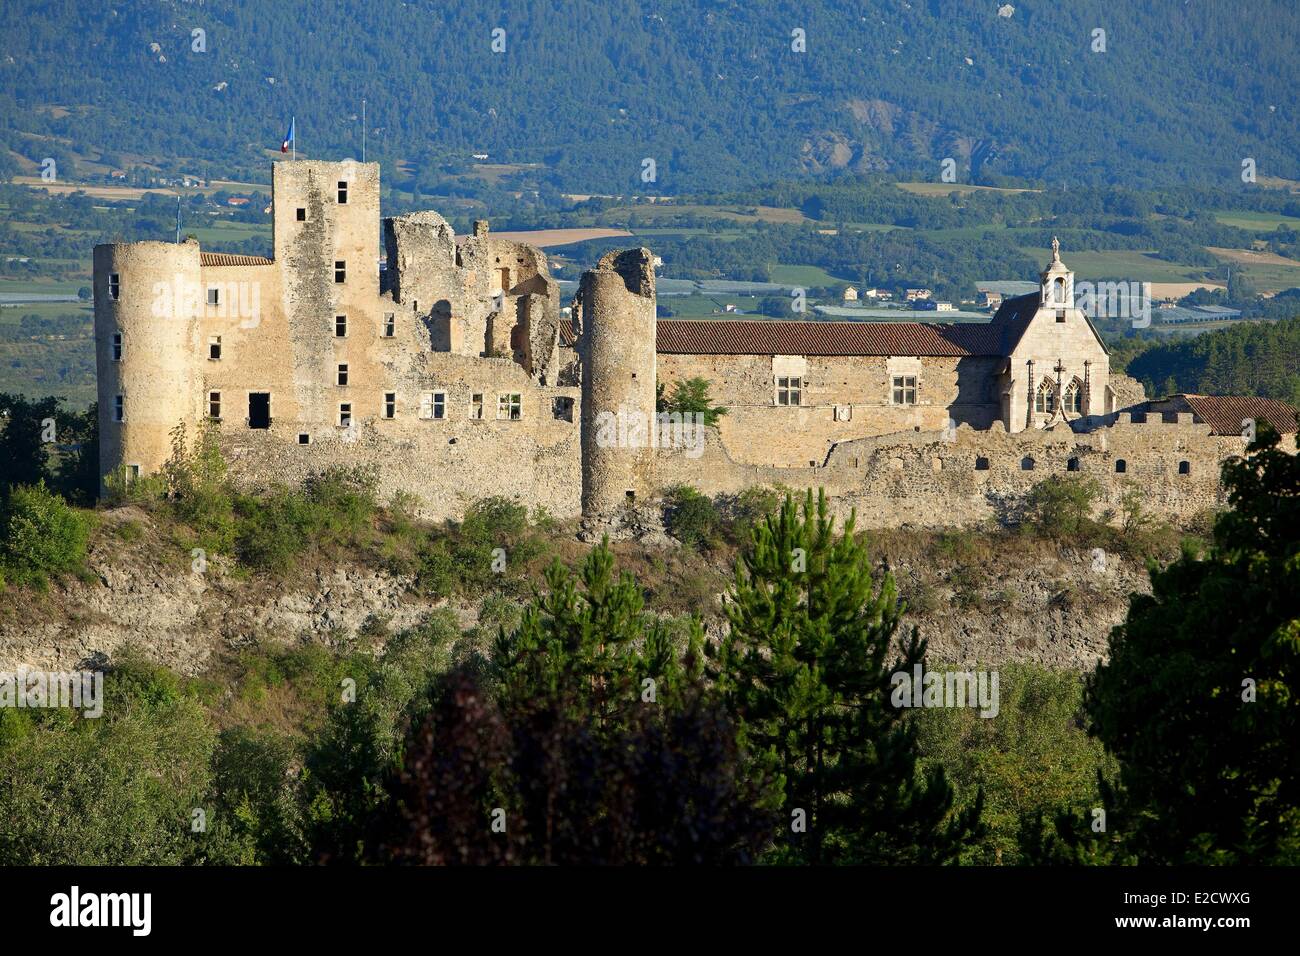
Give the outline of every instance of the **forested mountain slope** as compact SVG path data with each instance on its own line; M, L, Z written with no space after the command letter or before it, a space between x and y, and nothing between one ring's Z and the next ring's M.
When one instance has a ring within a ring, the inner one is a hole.
M943 158L954 158L962 181L997 182L1003 175L1065 183L1235 182L1245 156L1255 159L1260 174L1300 179L1295 98L1300 10L1291 0L1156 2L1017 0L1009 17L994 0L954 0L802 3L729 0L410 2L387 0L234 0L209 4L177 0L9 0L0 42L0 115L5 116L4 145L24 159L40 161L51 136L132 156L197 158L256 167L296 114L300 153L333 157L361 151L361 100L367 100L369 158L432 164L488 152L492 162L543 163L545 185L572 191L671 193L735 187L789 176L880 170L937 181ZM655 182L642 181L645 158L655 159ZM795 30L805 31L806 52L793 51ZM0 150L10 173L22 161Z

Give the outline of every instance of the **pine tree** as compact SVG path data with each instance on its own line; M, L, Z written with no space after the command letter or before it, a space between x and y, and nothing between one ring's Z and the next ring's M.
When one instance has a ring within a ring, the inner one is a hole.
M809 491L801 511L790 496L779 512L754 528L751 546L739 562L727 610L730 632L717 649L713 676L740 725L740 739L758 776L774 780L766 798L784 813L776 858L789 862L924 863L952 861L962 842L979 836L982 793L968 812L953 814L954 795L940 770L923 778L919 773L915 726L891 702L891 675L923 663L926 645L915 630L897 648L902 657L892 660L901 610L890 574L876 587L866 551L855 537L853 516L837 535L822 491L815 506Z
M1149 864L1300 864L1300 651L1300 459L1277 448L1279 436L1263 423L1247 458L1229 459L1222 472L1232 508L1217 519L1212 549L1204 558L1189 552L1168 567L1152 573L1152 594L1134 597L1127 618L1111 635L1109 659L1091 677L1085 701L1095 734L1121 763L1118 779L1102 788L1110 829L1121 858Z

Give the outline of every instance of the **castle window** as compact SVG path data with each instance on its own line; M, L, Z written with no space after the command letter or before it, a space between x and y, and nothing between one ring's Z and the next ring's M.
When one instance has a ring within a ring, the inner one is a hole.
M1035 462L1033 458L1028 455L1021 460L1021 470L1028 471L1034 470L1035 466Z
M1115 472L1122 474L1127 472L1127 463L1125 459L1117 459L1115 462Z
M498 396L497 420L521 420L521 395L517 393L503 393Z
M209 360L216 361L220 360L222 356L221 336L213 336L209 338Z
M395 418L396 412L396 393L388 392L384 394L384 418L389 419Z
M1179 461L1178 470L1178 475L1190 475L1190 462L1186 460Z
M108 295L110 300L118 300L120 297L120 275L117 273L110 273L108 280Z
M345 181L339 181L337 184L337 198L340 205L348 203L348 183Z
M310 444L310 435L307 433L298 433L297 439L298 445L306 445Z
M129 478L134 481L140 478L141 474L141 466L138 464L130 464L127 466Z
M220 287L211 287L206 290L207 299L206 300L208 306L216 307L220 304Z
M558 397L553 400L553 415L555 419L571 422L573 421L573 416L574 400L569 397Z
M917 405L917 380L915 376L894 376L892 380L892 399L894 405Z
M1072 457L1067 462L1067 471L1072 472L1076 472L1080 471L1080 459L1076 457Z
M334 266L336 284L343 284L346 280L346 262L343 260L336 260Z
M122 357L123 339L122 333L114 333L112 340L112 357L113 361L121 361Z
M1078 414L1081 410L1081 386L1076 378L1067 388L1064 394L1062 403L1064 412L1069 413Z
M352 420L352 407L351 403L340 403L339 408L339 417L338 421L339 427L346 428L350 427Z
M484 397L482 393L472 393L470 403L469 417L473 420L482 420L484 417Z
M383 337L390 338L395 336L395 313L384 313Z
M1053 298L1056 303L1064 303L1066 300L1065 295L1066 291L1065 286L1065 279L1058 277L1053 282Z
M253 429L269 429L271 424L270 405L271 396L269 392L250 392L248 398L248 428Z
M305 222L307 219L307 210L299 206L296 210L296 221L301 222Z
M347 386L348 384L349 368L347 363L340 363L337 367L337 385L342 386Z
M1048 377L1038 387L1035 398L1035 411L1040 413L1053 414L1056 409L1056 399L1055 382Z
M124 422L124 395L117 395L114 399L114 422Z
M336 315L335 320L335 337L342 337L346 336L347 328L347 320L345 315Z
M214 420L221 420L221 393L218 391L211 391L208 397L209 406L208 417Z
M1055 320L1058 323L1064 323L1066 319L1066 314L1065 310L1057 310Z
M421 398L420 417L429 420L443 420L446 416L446 393L442 391L423 393Z
M980 456L975 459L975 470L980 471L989 470L989 459L986 457Z
M802 381L801 377L778 377L777 382L777 405L784 406L801 406Z

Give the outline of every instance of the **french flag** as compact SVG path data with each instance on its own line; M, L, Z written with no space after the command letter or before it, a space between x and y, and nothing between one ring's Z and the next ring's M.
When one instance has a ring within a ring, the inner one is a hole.
M295 120L291 117L291 122L286 135L282 143L281 150L282 153L287 153L295 140Z

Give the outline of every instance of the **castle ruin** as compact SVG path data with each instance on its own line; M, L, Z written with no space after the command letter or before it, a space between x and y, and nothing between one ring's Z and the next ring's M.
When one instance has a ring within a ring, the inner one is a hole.
M104 244L93 251L101 467L129 478L158 471L169 456L173 428L214 423L235 479L249 485L296 481L334 466L374 466L382 494L409 493L428 518L458 517L477 498L500 495L605 529L678 482L715 495L758 484L827 489L838 511L856 506L864 526L965 524L995 515L1049 474L1094 476L1111 504L1136 483L1148 509L1181 518L1223 503L1218 467L1244 447L1243 426L1264 419L1286 434L1296 430L1294 409L1274 400L1186 395L1149 402L1133 379L1111 374L1107 349L1085 313L1074 306L1073 275L1055 250L1035 293L1005 301L990 323L949 324L835 321L656 320L654 257L644 248L610 253L582 277L567 316L541 250L492 236L485 222L462 238L434 211L383 219L384 268L379 250L379 167L371 162L283 161L273 167L273 258L202 252L196 241ZM727 414L686 442L660 440L656 387L702 376Z

